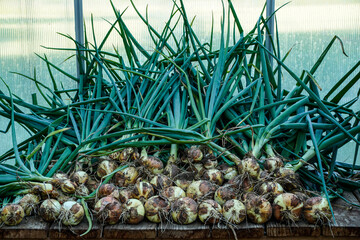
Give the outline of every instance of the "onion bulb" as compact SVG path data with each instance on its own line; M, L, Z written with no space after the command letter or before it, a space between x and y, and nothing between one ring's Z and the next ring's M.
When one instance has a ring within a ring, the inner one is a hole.
M208 181L203 180L199 180L191 183L187 189L186 193L187 197L189 197L195 200L195 201L207 199L212 199L215 191L215 186L211 183Z
M204 223L213 224L218 223L222 216L222 209L220 205L215 201L210 199L206 200L205 200L199 204L198 209L198 214L200 221Z
M274 198L278 195L283 193L284 191L284 190L280 184L276 182L265 182L261 184L257 192L261 195L267 199L271 202L272 202Z
M129 199L124 205L124 210L122 216L122 218L126 223L131 224L137 224L141 222L144 218L145 214L145 209L141 201L140 201L136 199Z
M23 219L25 215L23 208L18 204L11 204L4 206L1 212L1 221L6 225L10 226L14 226L20 224Z
M178 175L181 171L179 167L175 164L170 164L168 163L165 168L163 172L164 175L166 175L172 179Z
M29 216L36 212L41 199L40 196L31 193L27 193L29 194L24 195L20 201L19 200L19 205L23 208L25 215L25 216Z
M332 215L331 212L327 199L323 197L312 197L305 201L303 214L306 221L312 224L314 224L326 222L330 220Z
M212 157L208 158L204 158L202 162L203 162L203 166L207 169L213 169L217 167L218 163L218 162L214 156L212 154Z
M133 194L134 198L138 199L142 201L144 201L154 195L154 190L151 184L147 182L144 182L140 181L135 184Z
M119 200L122 204L127 202L129 199L133 198L133 193L131 189L127 188L124 188L119 190Z
M186 196L185 191L179 187L175 186L171 186L164 189L160 192L160 195L165 198L169 201L172 202L180 198L182 198Z
M229 180L233 178L238 175L238 171L237 171L236 167L232 166L227 165L229 164L224 163L219 166L220 171L222 172L225 180Z
M141 160L141 164L147 168L152 174L159 174L163 172L164 170L163 162L158 158L153 156L149 156L147 157L143 157Z
M170 202L165 198L158 196L153 196L147 200L144 206L145 208L146 216L149 221L157 223L164 222L164 219L167 219L168 216L171 208L170 206Z
M85 184L88 180L89 179L89 175L84 171L79 171L81 170L77 171L71 176L71 180L76 183L76 184L81 185Z
M111 196L106 196L108 197L101 198L95 205L94 209L97 215L97 218L100 223L115 224L117 223L122 213L122 208L120 202L115 199L115 198Z
M234 189L230 187L228 186L230 185L224 185L226 186L219 187L215 192L214 196L214 200L220 204L221 205L223 205L226 201L237 198L236 197L236 193Z
M60 185L62 192L67 193L65 194L70 194L75 193L77 185L75 183L68 179L64 180L63 180Z
M106 184L104 184L99 187L101 188L99 188L97 193L99 198L102 198L113 194L117 189L117 188L114 184L108 183Z
M48 222L52 222L56 220L60 214L61 210L61 205L58 200L52 199L47 199L43 201L43 202L40 206L39 210L39 214L44 220Z
M116 185L120 187L126 187L130 185L135 183L139 176L139 174L136 168L134 167L128 167L126 168L121 170L117 172L116 172L114 176Z
M118 166L117 165L114 161L104 160L101 162L100 162L97 168L97 176L100 178L102 178L107 175L115 171Z
M261 168L260 170L260 166L258 163L256 159L247 157L249 158L247 158L244 159L237 165L239 174L246 174L253 178L253 179L257 179L259 175Z
M254 223L258 224L262 224L266 222L271 219L272 213L272 209L271 205L268 200L262 197L253 197L248 201L246 202L246 206L247 214L248 218Z
M265 167L263 168L269 172L273 172L281 167L285 166L284 165L283 161L278 157L272 157L265 159L263 166Z
M246 209L244 204L240 201L235 199L231 199L231 200L226 201L224 205L223 206L223 215L226 221L233 224L239 224L245 219L246 215Z
M302 212L303 204L301 200L294 194L290 193L284 193L279 195L274 199L273 206L273 212L274 218L278 221L288 221L295 222L299 220Z
M195 146L191 146L190 149L186 149L185 151L187 156L188 161L193 162L200 162L203 158L203 154L199 147Z
M131 147L129 147L122 150L117 159L117 160L121 162L125 162L129 160L129 159L133 154L135 151L135 149Z
M216 169L209 169L205 171L202 177L202 179L209 181L219 186L223 184L224 180L224 178L221 172L222 171L220 171Z
M293 169L282 167L275 171L274 176L275 177L277 178L277 182L279 182L283 187L286 191L290 191L295 189L298 188L299 184L296 174Z
M165 175L161 174L158 174L152 178L150 182L155 189L160 190L168 187L173 185L173 183L171 179Z
M197 219L198 207L198 205L192 198L186 197L177 200L172 204L171 209L171 215L174 221L179 224L189 224L193 222Z
M85 214L84 209L82 205L74 201L68 201L62 204L60 218L63 224L67 226L74 226L79 224L82 220Z

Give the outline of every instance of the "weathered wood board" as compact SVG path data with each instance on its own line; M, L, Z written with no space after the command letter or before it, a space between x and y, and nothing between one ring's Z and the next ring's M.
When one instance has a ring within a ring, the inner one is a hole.
M93 239L100 238L101 236L102 226L101 226L95 221L93 221L93 225L92 228L89 233L81 237L79 236L82 234L86 232L88 228L89 225L86 219L84 218L82 222L79 225L75 226L68 227L63 225L59 225L59 223L54 223L50 226L49 233L49 238L52 239L69 239L74 238L89 239Z
M42 220L40 217L36 216L30 216L32 217L27 217L22 221L20 225L16 226L2 226L0 229L0 239L22 239L26 238L31 239L43 239L47 238L48 232L48 231L50 224Z
M197 222L189 225L187 225L167 224L167 225L162 228L164 229L159 229L157 238L168 239L201 239L210 238L211 234L209 226Z
M309 224L303 221L293 223L289 225L289 224L273 222L268 222L266 225L266 235L269 237L297 237L301 236L308 237L312 236L313 237L317 237L321 235L321 227L317 225L315 225Z
M156 238L157 234L157 224L144 221L136 225L123 224L109 225L105 226L103 231L103 235L102 235L104 239L152 239Z
M259 238L264 236L264 232L265 230L264 225L256 224L246 222L240 223L242 224L228 226L224 224L213 226L212 231L212 238L217 239L221 239L252 238ZM236 233L236 238L235 236Z
M341 199L337 199L332 205L334 210L334 214L336 222L336 224L332 223L330 225L323 225L322 230L322 235L326 236L341 237L341 236L348 237L360 237L360 209L352 206L348 203ZM352 193L346 192L344 195L345 198L352 202L358 202L356 197Z

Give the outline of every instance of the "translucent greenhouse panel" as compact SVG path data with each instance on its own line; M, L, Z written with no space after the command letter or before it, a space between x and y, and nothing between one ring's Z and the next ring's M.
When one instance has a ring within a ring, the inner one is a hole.
M291 52L285 63L293 69L297 69L296 73L300 76L302 70L310 70L316 61L335 35L336 35L342 40L345 51L348 57L343 54L340 42L336 41L321 65L315 74L315 78L318 84L321 88L320 94L324 96L346 72L350 70L360 59L360 1L356 0L350 0L346 1L340 0L318 0L314 1L308 0L294 0L285 6L277 12L277 20L280 33L281 55L284 56L287 51L292 48ZM338 159L350 163L353 161L355 144L352 142L342 148L338 154ZM343 97L342 104L356 97L360 87L360 81ZM284 0L276 0L276 9L289 1ZM294 85L294 79L285 83L284 87L289 88ZM354 110L360 110L360 103L359 101L353 106ZM284 77L290 79L288 75L284 72ZM359 69L349 79L357 74ZM360 157L356 159L360 164Z
M31 95L36 92L38 103L44 103L34 83L23 77L9 72L17 72L34 77L34 70L36 70L36 79L48 86L52 86L46 65L35 53L42 55L46 54L49 60L69 72L75 75L74 62L74 57L66 62L62 62L73 53L61 51L47 50L40 46L71 48L73 46L72 42L64 37L57 34L57 32L67 34L74 36L74 21L73 0L55 0L51 1L39 0L15 0L11 1L0 1L0 77L5 80L14 94L27 101L31 101ZM0 133L0 154L11 148L11 134L6 134ZM28 135L20 126L16 126L18 143ZM64 76L53 70L54 77L58 83L74 84L64 81ZM0 130L5 130L9 121L0 116ZM5 86L1 81L0 90L8 94Z

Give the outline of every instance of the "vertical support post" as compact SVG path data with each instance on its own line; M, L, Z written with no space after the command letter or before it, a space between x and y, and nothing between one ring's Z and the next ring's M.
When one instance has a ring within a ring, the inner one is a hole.
M269 20L267 25L269 30L269 33L267 34L266 35L265 47L271 52L273 51L272 45L270 40L270 36L273 37L274 33L274 17L272 16ZM275 9L275 0L267 0L266 7L266 17L267 19L274 13ZM272 67L273 60L272 57L268 55L269 57L270 63Z
M82 56L81 57L82 53L81 49L83 45L84 47L84 42L83 17L83 5L82 0L74 0L74 4L75 24L75 40L76 40L78 44L77 61L77 76L80 80L81 72L81 68L84 67Z

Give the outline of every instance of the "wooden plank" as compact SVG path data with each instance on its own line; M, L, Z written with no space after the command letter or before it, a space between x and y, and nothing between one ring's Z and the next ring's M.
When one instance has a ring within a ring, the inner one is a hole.
M167 239L201 239L210 238L210 227L201 223L197 222L187 225L181 225L170 223L164 226L163 225L163 229L159 229L158 232L158 238Z
M20 225L14 226L4 226L0 228L0 239L25 239L23 238L32 239L43 239L47 238L48 234L48 231L50 224L44 221L38 216L32 216L24 218Z
M217 225L213 226L212 231L212 238L217 239L224 239L255 238L259 238L263 236L264 236L264 229L265 231L264 225L249 223L244 222L238 225L232 225L229 227L228 225L222 224ZM236 238L235 236L236 233Z
M321 227L317 225L315 225L309 224L303 221L297 222L290 225L288 224L271 221L271 222L267 223L266 226L266 235L269 237L297 237L301 236L306 237L311 237L309 236L317 237L321 235Z
M152 239L156 238L157 232L157 224L148 222L144 221L136 225L122 224L108 225L104 227L103 236L104 239Z
M332 205L334 209L334 213L336 222L336 224L332 223L330 225L324 225L322 229L322 234L325 236L341 237L339 236L348 237L360 237L360 209L352 206L340 198L335 201ZM357 200L352 193L347 192L343 194L345 198L352 202L357 202Z
M93 221L93 225L92 228L89 233L81 237L79 236L82 234L87 231L89 224L88 226L88 222L85 217L82 222L78 225L76 226L72 226L66 227L68 226L60 225L58 222L51 225L49 231L49 238L52 239L72 239L76 238L87 239L93 239L100 238L101 236L102 226L95 221Z

